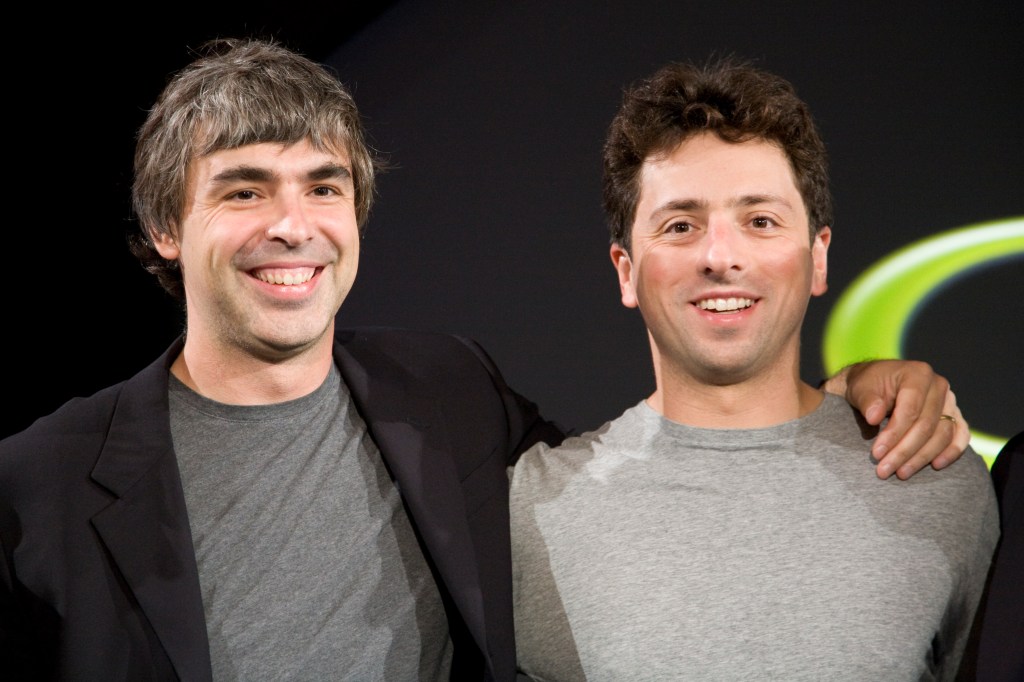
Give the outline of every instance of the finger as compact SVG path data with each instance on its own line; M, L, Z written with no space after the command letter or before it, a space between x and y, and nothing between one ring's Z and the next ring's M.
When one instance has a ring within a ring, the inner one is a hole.
M862 412L863 417L868 424L875 426L879 425L883 421L886 416L886 403L881 398L877 398L870 403Z
M901 477L908 477L943 453L953 440L955 429L950 427L948 421L945 428L938 428L941 414L947 403L949 385L943 376L936 375L924 392L900 392L894 411L889 421L879 434L871 452L878 460L877 473L880 478L887 478L895 472Z
M934 461L940 457L953 457L952 462L959 456L961 450L954 440L956 429L955 423L947 420L940 420L931 436L925 445L921 447L918 451L910 456L908 460L899 466L895 475L902 480L906 480L931 463L934 467Z
M971 436L969 425L957 405L955 393L949 389L943 408L943 416L942 421L953 425L954 429L953 442L931 462L931 466L936 470L944 468L959 459L969 445ZM952 421L948 417L952 417Z
M931 466L937 470L943 469L953 463L963 455L965 449L954 443L952 443L932 461Z
M952 440L951 433L953 428L934 429L930 432L919 420L903 437L879 462L876 468L877 475L884 480L895 473L901 479L909 478L943 452ZM947 432L944 438L940 432Z
M876 470L880 478L887 478L894 473L900 478L905 480L941 455L948 455L947 449L957 449L954 440L955 426L952 422L941 420L927 413L921 415L893 448L880 460Z
M896 399L893 411L888 421L879 433L872 448L872 454L880 462L878 474L884 478L892 474L928 443L932 436L945 402L945 395L948 390L948 381L937 375L931 375L926 384L912 388L902 386ZM942 450L929 451L929 461Z
M958 441L959 435L962 430L959 420L944 413L928 443L897 470L897 477L906 480L930 463L934 469L940 469L952 463L962 455L966 445L962 446Z

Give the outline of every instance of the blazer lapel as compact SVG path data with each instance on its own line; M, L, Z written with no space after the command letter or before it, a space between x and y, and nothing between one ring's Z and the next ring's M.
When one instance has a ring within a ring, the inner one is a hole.
M429 560L437 567L448 591L481 651L488 651L479 575L462 489L451 458L449 442L442 419L428 395L414 391L418 382L392 361L373 357L370 353L356 355L350 347L338 342L335 346L335 359L358 409L395 480L409 513L429 552Z
M212 675L200 587L186 508L169 426L167 390L169 364L179 352L181 344L175 344L163 357L126 383L115 408L108 437L93 473L94 479L120 498L94 517L93 524L140 605L181 679L208 680Z

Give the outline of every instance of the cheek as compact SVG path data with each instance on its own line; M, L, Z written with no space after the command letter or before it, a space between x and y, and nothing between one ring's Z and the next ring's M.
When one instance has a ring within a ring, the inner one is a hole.
M680 282L685 273L689 271L684 254L678 250L654 248L647 252L636 266L634 281L638 291L649 290L654 293L672 286Z
M358 266L360 251L360 240L357 232L353 231L340 245L341 258L349 263L349 267L353 270Z
M324 211L318 218L314 218L322 228L328 239L340 247L347 249L358 248L360 239L359 231L354 210L350 207L343 211L332 210Z
M244 257L257 251L267 243L266 222L239 215L223 217L215 223L208 224L202 238L201 248L206 251L208 260L212 263L230 263L237 257Z
M182 252L183 260L197 264L213 264L230 259L232 254L257 241L256 231L252 227L253 221L227 211L208 211L196 214L183 229Z
M794 281L798 278L803 279L809 279L814 268L814 261L811 250L806 243L790 243L781 241L774 244L765 244L756 248L753 252L761 269L769 273L785 274Z
M358 228L354 219L342 226L339 231L339 240L348 248L357 251L360 245L360 236Z
M780 273L795 291L800 298L808 297L813 294L816 287L817 279L815 273L813 261L809 253L805 251L796 258L782 259L769 266L776 272Z

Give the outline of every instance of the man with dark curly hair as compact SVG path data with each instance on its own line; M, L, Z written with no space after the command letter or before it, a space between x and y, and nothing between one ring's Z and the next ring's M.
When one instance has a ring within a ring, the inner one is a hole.
M604 204L611 224L611 253L625 306L639 309L648 331L656 387L654 393L595 431L527 451L510 472L515 621L519 664L528 675L547 680L953 680L967 640L1000 526L985 460L970 450L945 471L924 470L908 480L885 476L868 457L879 430L841 399L800 381L800 330L810 297L824 294L833 221L825 149L807 107L786 80L742 62L725 60L704 65L670 64L628 91L611 127L604 150Z

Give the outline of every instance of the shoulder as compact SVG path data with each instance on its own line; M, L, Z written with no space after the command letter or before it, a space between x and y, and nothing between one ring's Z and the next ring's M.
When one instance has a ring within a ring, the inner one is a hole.
M166 408L167 367L178 345L172 345L171 349L131 378L101 389L89 396L72 398L50 414L39 418L25 429L0 441L0 484L5 484L12 478L22 478L32 471L51 476L64 473L76 463L90 461L91 455L98 451L109 436L112 425L121 413L123 419L138 419L140 415L146 418L137 429L142 430L149 428L149 419L155 411L154 406Z
M647 439L644 434L643 419L636 406L627 410L623 414L593 430L570 436L557 445L538 443L524 453L514 466L513 479L521 483L534 480L541 481L558 476L573 476L584 473L588 467L599 461L609 461L624 458L643 458Z
M91 396L74 398L49 415L40 418L24 430L0 441L0 534L3 538L1 544L10 546L19 536L40 524L45 525L81 503L83 493L92 490L90 474L103 450L123 384L119 384L104 389Z
M37 448L50 444L58 444L69 438L105 431L109 424L112 413L125 382L122 382L105 388L90 396L72 398L50 414L39 418L27 428L0 441L0 465L17 452L29 447Z
M492 364L490 358L478 343L466 337L447 333L388 327L361 327L357 328L341 328L335 331L336 343L362 361L388 361L402 365L414 365L418 363L436 364L481 363Z
M414 351L425 348L428 352L433 349L463 346L467 343L467 339L458 335L444 332L422 330L382 326L365 326L367 327L336 328L335 337L338 342L348 347L359 348L364 346L395 351Z
M459 402L470 394L504 394L510 391L501 372L487 352L475 341L465 337L444 333L380 327L340 329L336 333L335 357L349 386L359 383L359 377L364 376L375 385L389 384L406 391L412 390L437 396L448 396Z
M925 467L905 481L891 479L884 481L882 487L890 491L888 509L895 514L905 515L908 520L918 519L918 530L927 528L936 535L935 540L945 547L950 557L959 557L966 562L983 562L986 566L999 537L999 515L994 486L985 460L969 447L958 460L941 470Z
M466 426L500 423L514 436L534 425L537 418L537 406L510 388L487 352L474 340L451 334L382 327L340 329L336 331L335 359L349 388L361 408L372 417L383 418L395 410L406 411L410 405L429 405L430 411L455 424L462 430L473 431Z
M999 498L1005 506L1011 503L1024 507L1024 430L1008 440L999 451L993 463L991 472ZM1015 494L1006 493L1007 488L1014 490Z

